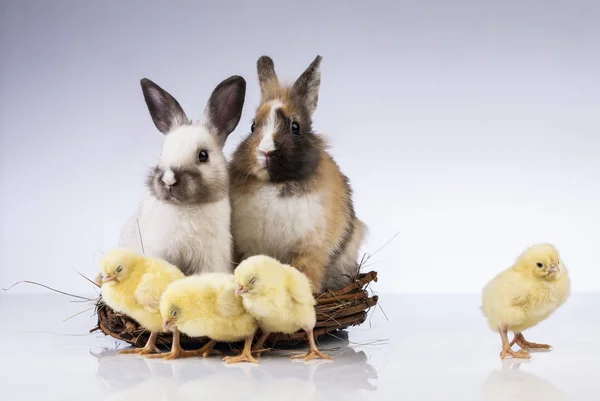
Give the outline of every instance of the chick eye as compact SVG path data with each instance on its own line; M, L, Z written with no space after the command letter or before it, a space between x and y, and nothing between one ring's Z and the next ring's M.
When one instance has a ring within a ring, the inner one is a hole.
M252 134L255 130L255 128L256 126L254 122L252 122L251 127L251 132Z
M294 135L298 135L300 132L300 127L298 123L294 121L291 124L291 131Z
M537 264L536 264L538 268L542 268L543 266L543 264L538 262Z
M254 284L256 280L256 277L253 277L249 282L249 284Z
M177 310L172 310L171 315L172 317L176 317L178 313L177 314Z
M202 163L207 162L208 160L208 152L205 150L200 150L198 154L198 161Z
M120 273L123 269L121 265L119 265L116 270L117 273Z

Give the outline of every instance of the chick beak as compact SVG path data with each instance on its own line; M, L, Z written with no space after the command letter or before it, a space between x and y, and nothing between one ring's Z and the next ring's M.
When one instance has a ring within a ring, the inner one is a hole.
M559 269L558 264L554 263L553 262L550 266L550 268L548 270L549 273L554 273L559 271Z
M163 331L166 332L170 331L173 326L174 326L175 323L176 322L171 319L168 319L163 321Z
M237 296L241 296L241 294L243 294L247 292L247 288L246 290L242 285L238 285L235 291L235 295Z
M117 277L113 275L109 275L102 277L102 284L109 283L107 282L117 281Z

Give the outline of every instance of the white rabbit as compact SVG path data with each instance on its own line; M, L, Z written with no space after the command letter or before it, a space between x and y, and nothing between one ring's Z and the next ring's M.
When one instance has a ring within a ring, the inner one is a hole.
M236 127L240 119L245 99L246 83L241 76L232 76L219 84L214 90L206 106L203 117L200 121L192 124L176 99L153 82L144 78L141 82L144 97L155 125L165 136L159 161L147 178L149 193L123 229L120 245L149 256L160 257L179 267L187 275L210 272L232 272L232 239L230 227L230 218L229 182L227 164L223 149L227 137Z

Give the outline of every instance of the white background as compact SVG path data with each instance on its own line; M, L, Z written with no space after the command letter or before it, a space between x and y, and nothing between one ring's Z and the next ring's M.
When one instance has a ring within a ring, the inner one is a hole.
M259 98L255 62L262 53L272 56L280 78L295 79L318 54L322 55L322 83L314 127L331 141L332 152L354 186L357 214L370 226L370 237L363 250L371 253L400 231L395 240L373 258L380 277L377 292L477 292L496 272L509 266L523 249L534 242L549 241L558 247L572 275L574 291L600 291L596 250L600 241L600 78L600 3L593 1L440 1L338 2L328 1L189 2L126 1L97 2L0 0L0 287L25 278L77 293L90 293L93 288L76 274L74 268L90 276L95 275L100 252L116 245L121 227L144 194L144 175L158 157L162 136L152 123L139 86L140 77L149 77L177 98L191 118L198 118L213 87L231 74L243 75L249 83L243 117L226 148L228 155L247 133ZM17 286L12 292L47 291L35 287Z

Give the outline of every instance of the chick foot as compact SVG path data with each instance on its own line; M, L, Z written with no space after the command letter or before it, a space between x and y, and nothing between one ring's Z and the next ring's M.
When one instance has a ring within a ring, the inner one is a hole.
M170 352L156 355L149 355L146 357L152 359L161 358L167 360L181 359L185 358L198 357L207 357L210 355L220 355L221 352L213 349L213 348L217 341L211 340L201 348L197 350L185 350L178 344L176 345L174 344Z
M291 359L303 359L306 361L308 361L316 359L323 359L330 360L334 359L331 356L324 354L317 349L313 349L315 350L310 350L308 353L296 355L292 356Z
M261 348L253 347L251 352L253 356L260 357L262 353L271 351L271 349L269 348Z
M529 353L526 349L522 349L516 352L512 350L511 345L508 340L508 327L499 327L498 331L501 337L502 343L502 350L500 354L500 357L502 360L509 356L516 359L530 359L531 357Z
M215 346L217 342L215 340L211 340L200 349L192 352L197 352L199 354L204 358L205 358L212 355L219 355L223 354L219 351L214 349L214 344Z
M308 353L297 355L292 356L291 359L303 359L306 361L317 359L323 359L330 360L334 359L331 356L324 354L317 349L316 343L314 339L314 334L312 329L310 330L306 330L310 345L310 349Z
M264 348L264 343L266 339L269 335L270 333L266 332L262 334L260 338L259 338L257 342L252 349L252 355L257 356L255 357L260 357L263 352L267 352L271 350L268 348Z
M143 348L138 348L125 350L121 350L118 354L130 354L147 355L153 352L160 354L160 350L158 348L155 343L157 337L157 333L151 332L148 340L146 344Z
M247 362L254 363L258 363L258 360L256 359L249 353L242 352L240 355L236 356L228 356L223 358L223 362L228 363L226 364L236 363Z
M119 354L131 354L146 355L151 354L155 352L160 355L160 351L156 346L148 347L146 346L142 348L128 349L119 351Z
M252 343L253 335L246 338L244 348L240 355L236 356L228 356L223 358L223 362L227 364L244 362L259 363L252 355L251 347Z
M546 344L541 344L533 343L526 341L522 333L515 333L514 337L511 343L510 344L511 346L515 344L516 344L523 349L549 349L553 348L550 345Z
M526 350L522 349L518 351L514 351L509 347L504 347L500 354L501 359L504 359L510 356L511 357L517 359L530 359L531 357L530 353Z

